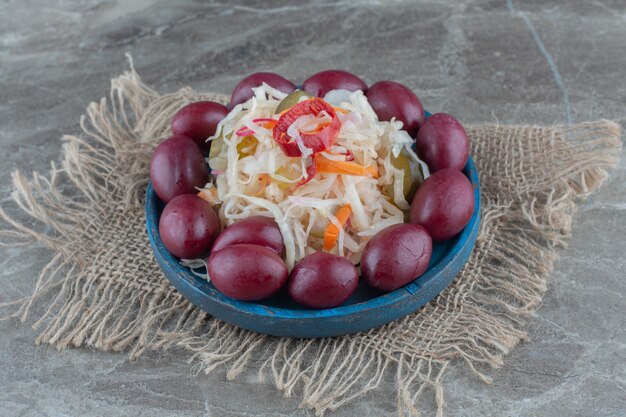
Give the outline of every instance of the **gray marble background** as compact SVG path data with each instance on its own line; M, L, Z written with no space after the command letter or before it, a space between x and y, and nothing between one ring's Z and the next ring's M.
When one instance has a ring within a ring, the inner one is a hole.
M311 73L331 67L347 69L363 76L367 82L391 78L414 88L429 110L450 112L465 122L537 123L552 124L609 118L626 126L626 0L546 2L542 0L394 1L261 2L139 1L2 1L0 7L0 197L3 205L8 200L10 172L15 169L46 171L50 159L58 159L61 134L78 132L77 123L87 104L108 92L109 79L128 68L123 53L130 52L143 79L164 93L188 84L197 89L228 93L243 75L262 69L279 72L297 81ZM625 252L626 212L626 166L623 162L605 186L582 206L575 218L571 244L559 260L543 304L530 328L531 341L518 347L495 374L493 386L485 385L460 366L447 373L446 412L452 416L626 416ZM313 413L297 409L297 399L285 399L276 391L249 378L227 382L223 373L193 376L183 353L153 354L129 364L123 355L79 350L57 351L45 346L34 346L31 328L11 321L0 323L0 416L307 416ZM35 276L50 254L35 246L16 249L0 249L0 303L29 293ZM374 395L354 402L330 416L393 415L395 401L391 379ZM425 415L433 415L433 405L427 402Z

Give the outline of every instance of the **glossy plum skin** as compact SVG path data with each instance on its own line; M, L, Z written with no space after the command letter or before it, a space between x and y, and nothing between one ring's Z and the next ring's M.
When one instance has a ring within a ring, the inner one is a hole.
M423 107L419 99L410 89L403 85L392 81L379 81L372 85L367 92L368 101L380 120L387 121L394 117L403 123L403 129L407 131L413 139L424 121L424 112Z
M435 242L446 240L456 235L465 227L471 218L474 210L474 191L470 182L463 173L455 169L443 169L432 174L420 187L414 197L410 211L410 219L411 223L422 225L426 228Z
M195 195L185 194L172 199L166 206L161 215L159 222L159 234L168 251L179 258L190 259L202 258L208 254L214 241L220 231L220 223L218 218L210 204Z
M361 269L363 277L371 287L384 291L392 291L401 287L414 280L426 271L432 254L432 240L425 228L414 224L396 224L383 229L372 238L365 246L361 259Z
M245 301L254 301L266 298L276 293L286 282L288 278L288 270L282 259L273 251L266 247L248 244L236 244L224 247L222 250L212 253L208 260L208 271L211 281L220 292L234 299Z
M250 99L254 95L252 88L260 86L264 82L272 87L288 94L292 92L296 89L296 85L285 78L277 74L269 72L257 72L259 73L254 73L242 79L235 87L231 96L230 106L231 108Z
M288 291L291 298L295 301L309 308L320 309L337 307L347 300L356 290L359 278L357 270L353 264L345 258L325 252L316 252L301 259L293 268L289 280Z
M363 90L364 94L367 90L367 84L361 79L355 75L349 72L340 70L325 70L312 75L303 82L302 89L314 96L323 98L329 91L339 89L351 91Z
M175 197L184 194L196 194L196 187L205 186L209 178L208 168L200 147L190 138L183 136L173 136L158 145L152 155L150 169L150 179L156 193L162 201L167 203Z
M418 132L416 139L416 147L418 155L426 162L432 173L447 168L456 169L460 171L464 168L468 160L469 154L469 141L464 128L454 117L444 113L438 113L432 115L425 120Z
M212 248L212 252L218 251L227 246L235 244L252 244L266 247L272 250L279 255L284 251L284 244L282 235L278 226L272 218L261 216L252 216L239 221L224 229L215 241Z
M206 142L206 139L214 135L218 124L230 111L223 105L215 102L207 101L199 101L187 105L181 108L174 116L171 123L171 130L174 135L180 135L189 137L196 142L201 149L208 152L210 148L210 142Z

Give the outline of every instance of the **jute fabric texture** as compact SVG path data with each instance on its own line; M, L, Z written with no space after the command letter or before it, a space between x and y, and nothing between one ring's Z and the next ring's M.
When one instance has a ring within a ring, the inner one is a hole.
M62 160L43 175L14 173L12 199L0 209L2 245L16 245L40 242L50 248L50 261L33 282L33 295L3 305L3 315L32 323L37 341L60 348L81 347L124 352L134 359L146 351L180 349L189 352L190 370L202 372L224 369L229 380L245 372L254 372L287 395L301 398L301 406L313 409L320 416L394 380L395 398L399 415L418 415L424 395L434 395L440 416L445 412L444 391L446 370L452 365L469 367L481 380L490 383L490 370L502 366L505 355L526 336L527 321L540 305L558 250L566 244L577 202L589 195L607 178L609 169L617 164L621 146L619 125L605 120L563 127L507 126L488 124L467 126L472 155L480 175L482 195L482 219L477 245L464 269L449 288L419 311L385 326L361 334L313 340L278 338L248 332L213 318L189 303L167 282L154 260L145 228L144 201L152 149L168 135L170 118L182 105L199 100L227 101L228 97L184 88L172 94L160 94L143 84L133 69L112 80L110 96L90 105L81 121L82 134L62 137Z

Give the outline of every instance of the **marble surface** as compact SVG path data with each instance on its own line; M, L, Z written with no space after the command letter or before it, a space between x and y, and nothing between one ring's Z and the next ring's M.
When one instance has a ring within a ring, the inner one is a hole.
M330 67L343 68L362 75L368 82L387 78L403 82L416 90L429 110L453 113L465 122L498 121L502 123L563 123L608 118L626 126L624 69L626 65L626 2L620 0L549 2L541 0L395 1L285 1L195 2L86 0L63 2L1 0L0 11L0 201L7 202L11 170L46 170L49 160L58 159L61 133L78 132L78 118L88 103L108 91L110 78L128 68L123 53L132 52L138 72L159 91L171 91L184 85L228 93L240 77L259 69L273 70L299 81L312 72ZM529 328L532 340L518 347L495 374L493 386L485 385L461 367L456 367L446 376L446 414L452 416L626 416L626 264L626 165L623 161L606 185L576 213L570 247L562 251L542 306ZM249 377L228 383L223 373L193 375L183 353L153 354L129 364L123 355L77 350L60 351L33 344L34 331L11 321L0 323L0 416L305 416L313 414L297 408L298 402ZM43 248L36 246L14 249L0 249L0 303L29 293L35 275L49 256ZM356 401L330 416L393 415L395 401L391 378L376 394ZM426 415L433 415L433 404L426 403Z

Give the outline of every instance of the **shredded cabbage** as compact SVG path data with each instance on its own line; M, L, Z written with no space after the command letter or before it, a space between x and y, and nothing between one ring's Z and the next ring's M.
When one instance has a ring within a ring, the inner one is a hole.
M363 92L333 91L327 98L331 104L342 107L336 113L342 123L335 145L321 155L332 161L348 161L365 166L377 166L379 174L378 178L318 172L308 183L298 185L307 175L306 168L310 164L312 151L302 140L300 132L314 131L319 124L331 121L329 114L300 116L288 129L288 133L297 143L304 156L295 158L287 157L273 139L271 125L265 125L258 120L278 119L275 110L285 94L265 84L254 89L254 96L246 102L238 105L219 123L216 134L210 139L223 141L221 149L208 161L213 170L213 180L205 189L215 188L211 194L220 200L219 216L223 227L253 215L273 216L279 226L285 242L287 267L291 268L297 260L323 247L325 230L329 224L335 224L339 230L337 242L332 252L346 257L357 264L368 240L379 231L391 225L404 222L404 212L409 206L403 195L403 172L393 167L390 161L391 156L397 157L404 148L412 160L422 166L422 172L428 177L428 168L411 149L412 140L399 121L379 121ZM351 206L352 213L346 225L341 225L335 215L336 209L347 204Z

